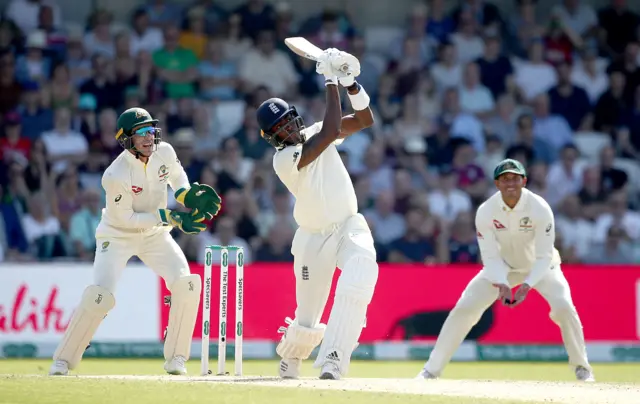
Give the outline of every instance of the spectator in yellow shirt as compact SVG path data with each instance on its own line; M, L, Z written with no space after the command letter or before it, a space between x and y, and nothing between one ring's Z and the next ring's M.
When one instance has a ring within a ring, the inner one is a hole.
M202 7L193 7L188 11L186 29L180 34L179 45L184 48L191 50L200 61L204 54L207 42L206 27L206 10Z

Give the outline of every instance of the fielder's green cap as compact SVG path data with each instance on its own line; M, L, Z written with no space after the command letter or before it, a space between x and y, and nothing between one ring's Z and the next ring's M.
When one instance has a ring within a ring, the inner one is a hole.
M157 124L158 120L152 118L149 112L142 108L135 107L128 109L122 113L119 117L117 121L117 129L116 138L118 138L124 134L129 135L133 129L133 128L143 124L152 123Z
M494 171L494 179L496 179L501 175L505 173L512 173L526 177L526 171L523 165L519 161L512 159L505 159L498 164Z

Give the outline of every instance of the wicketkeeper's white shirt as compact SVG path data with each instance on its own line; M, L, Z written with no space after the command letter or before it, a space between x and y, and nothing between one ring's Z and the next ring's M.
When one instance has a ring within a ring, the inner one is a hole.
M123 151L111 164L106 170L102 178L102 185L106 193L106 206L102 212L102 218L96 232L96 237L126 237L143 233L151 234L160 231L171 231L171 226L162 226L158 210L167 208L168 185L175 191L181 188L190 188L187 176L177 157L174 149L169 143L161 142L146 164L141 161L128 151Z
M545 273L561 263L560 255L554 246L555 236L555 226L553 213L549 205L543 198L527 189L523 189L521 197L516 206L512 209L505 204L499 191L493 195L478 208L475 221L477 230L477 236L484 266L484 274L491 282L507 284L507 275L511 271L530 273L524 282L532 286L542 279Z
M276 152L273 158L273 164L276 173L296 199L294 210L294 218L299 226L311 231L320 231L342 222L357 213L357 200L354 188L348 172L336 148L343 140L339 139L327 147L321 155L314 161L300 170L297 166L302 153L303 145L289 146ZM303 130L307 140L319 133L323 122L319 122Z

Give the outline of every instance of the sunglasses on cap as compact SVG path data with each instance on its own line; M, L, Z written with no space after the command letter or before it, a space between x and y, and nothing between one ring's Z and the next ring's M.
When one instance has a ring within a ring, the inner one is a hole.
M155 127L151 126L145 126L147 127L142 127L138 129L133 131L133 134L136 135L141 136L145 136L149 134L155 135L157 133L157 129Z

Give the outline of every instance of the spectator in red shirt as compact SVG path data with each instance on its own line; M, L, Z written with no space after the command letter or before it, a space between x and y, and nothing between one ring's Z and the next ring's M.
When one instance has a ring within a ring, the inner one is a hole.
M16 162L26 167L29 158L31 142L28 138L22 136L21 123L21 115L13 110L5 115L4 120L4 136L0 140L0 157L5 163Z

